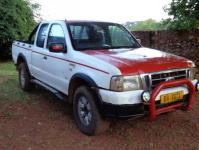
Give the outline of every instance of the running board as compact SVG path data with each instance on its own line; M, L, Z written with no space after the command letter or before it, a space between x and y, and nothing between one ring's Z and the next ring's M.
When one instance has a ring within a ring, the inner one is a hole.
M31 82L40 86L46 89L47 90L51 91L53 94L57 96L60 100L64 100L65 99L63 94L62 94L58 91L44 83L36 79L32 79Z

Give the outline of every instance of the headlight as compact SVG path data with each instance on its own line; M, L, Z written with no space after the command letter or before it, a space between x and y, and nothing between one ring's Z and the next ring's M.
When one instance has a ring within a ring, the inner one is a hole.
M141 86L140 77L137 75L133 76L118 76L112 77L111 82L110 89L114 91L130 91L137 90L141 89Z
M188 72L190 73L188 75L190 80L191 80L195 79L196 73L196 68L190 68Z

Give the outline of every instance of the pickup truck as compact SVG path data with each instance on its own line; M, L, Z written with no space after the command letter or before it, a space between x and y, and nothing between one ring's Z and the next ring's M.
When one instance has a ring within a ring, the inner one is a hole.
M196 93L199 89L199 83L195 78L195 64L191 61L179 56L148 48L143 47L125 27L117 23L90 21L43 21L34 29L26 42L20 41L14 41L12 45L12 57L19 73L19 81L21 88L25 91L31 90L33 84L37 84L51 91L61 99L66 100L72 104L74 117L77 127L84 133L88 135L94 135L106 130L109 126L110 118L128 119L134 117L148 116L150 121L156 119L157 115L177 109L186 110L190 110L195 102Z

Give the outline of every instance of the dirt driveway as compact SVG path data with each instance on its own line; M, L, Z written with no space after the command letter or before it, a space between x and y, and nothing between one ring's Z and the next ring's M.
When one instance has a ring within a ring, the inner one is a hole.
M197 102L193 110L188 112L176 111L159 116L157 120L153 122L148 122L146 118L142 118L126 121L112 121L111 124L110 130L103 134L98 136L90 137L86 136L79 132L74 123L71 106L68 104L60 101L50 93L40 88L35 89L29 93L25 93L20 90L18 86L17 75L11 63L0 64L0 150L42 150L46 149L48 150L85 149L96 150L94 149L119 150L125 150L129 149L142 150L199 150L199 103Z

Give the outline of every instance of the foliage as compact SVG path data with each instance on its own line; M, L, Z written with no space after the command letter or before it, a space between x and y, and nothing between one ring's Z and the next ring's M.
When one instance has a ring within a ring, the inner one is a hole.
M26 40L28 36L35 24L34 16L39 14L37 12L39 5L35 4L31 4L29 1L25 0L1 0L0 3L0 51L0 59L7 57L10 52L10 47L13 40L16 39Z
M172 16L171 18L165 19L159 22L157 22L154 20L150 19L143 21L131 23L127 22L126 25L130 30L136 31L140 31L153 30L153 31L158 30L166 30L170 29L174 30L187 29L199 28L199 0L172 0L172 2L165 8L164 8L168 15Z
M161 22L158 22L152 19L148 19L148 20L136 22L130 23L131 22L127 22L125 25L129 30L134 31L149 31L153 30L152 31L156 30L160 30L161 28Z
M197 0L172 0L172 1L166 9L165 7L165 11L171 16L173 16L173 18L168 19L164 20L163 24L168 28L173 29L187 29L198 28L199 26L199 1Z

